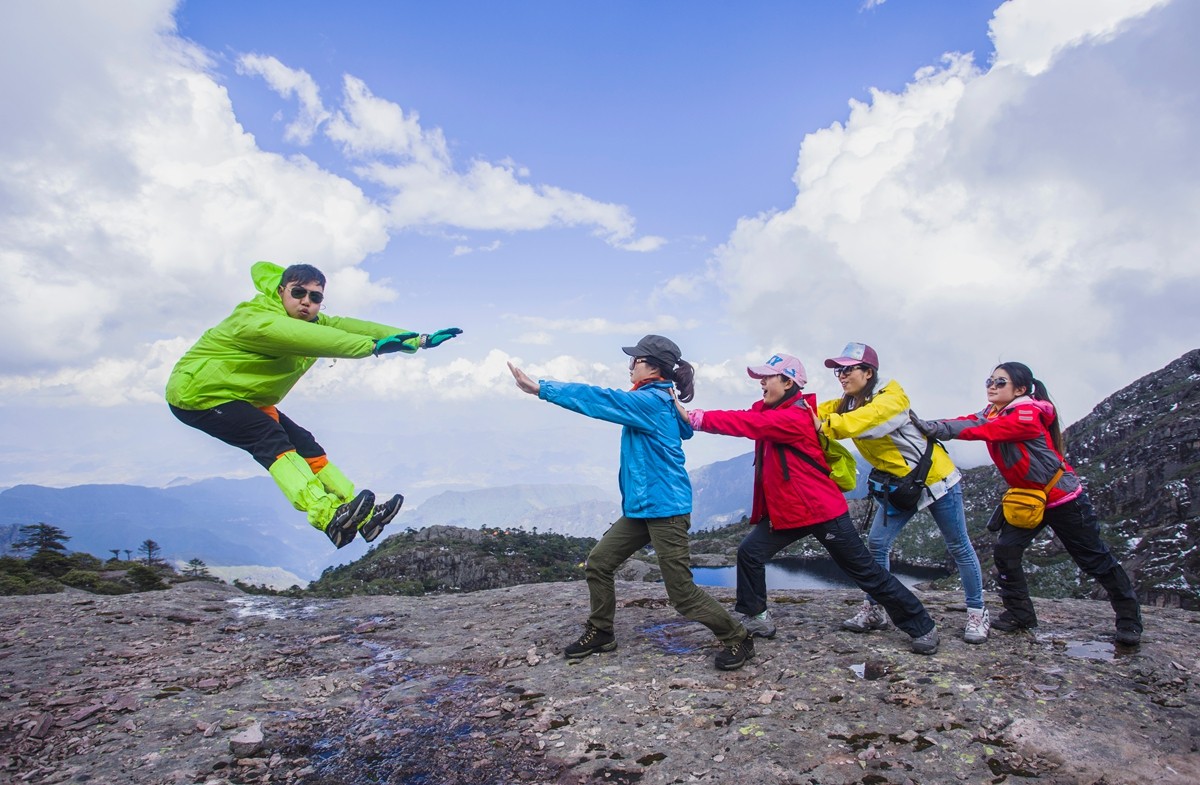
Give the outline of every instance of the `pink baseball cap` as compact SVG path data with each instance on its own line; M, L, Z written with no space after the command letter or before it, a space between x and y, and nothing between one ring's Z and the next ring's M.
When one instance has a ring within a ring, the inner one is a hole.
M807 376L803 365L800 360L793 356L785 354L775 354L762 365L747 367L747 372L750 377L760 379L777 375L782 375L792 379L802 388L806 383Z
M865 364L877 369L880 367L876 351L868 345L863 343L851 342L846 345L839 357L826 359L824 363L825 367L832 368Z

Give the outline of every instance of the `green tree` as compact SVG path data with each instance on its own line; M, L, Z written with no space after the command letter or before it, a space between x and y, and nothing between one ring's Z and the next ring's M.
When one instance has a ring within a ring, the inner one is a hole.
M110 552L113 553L113 561L119 561L120 557L121 549L110 549Z
M139 546L138 553L144 555L144 562L147 567L152 567L160 561L158 554L161 552L161 548L156 542L151 539L147 539Z
M167 585L163 582L158 572L149 566L142 564L136 564L127 571L127 577L133 584L138 591L148 591L166 589Z
M212 576L207 569L205 562L198 558L193 558L187 562L187 566L184 568L183 573L186 577L201 579L210 579Z
M14 550L39 552L48 551L66 551L64 543L71 539L63 530L57 527L40 521L38 524L21 526L19 530L23 538L13 543L12 547Z

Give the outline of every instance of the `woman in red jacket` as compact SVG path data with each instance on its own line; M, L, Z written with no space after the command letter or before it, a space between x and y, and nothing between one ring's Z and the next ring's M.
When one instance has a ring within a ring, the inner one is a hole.
M762 637L773 637L776 628L767 611L765 564L773 555L806 535L814 535L836 564L866 593L884 607L896 626L911 636L912 651L928 655L937 652L939 637L934 621L911 591L874 561L852 524L844 496L832 480L818 440L814 416L815 398L800 394L807 378L801 362L791 355L775 354L764 365L746 368L751 378L759 379L764 397L748 410L722 411L693 409L687 414L695 430L749 438L755 440L755 475L751 523L754 527L739 546L737 560L737 609L748 631Z
M992 622L992 629L1007 631L1037 628L1037 620L1022 565L1023 553L1040 531L1049 526L1078 566L1105 587L1116 615L1116 642L1126 645L1138 646L1143 630L1139 604L1128 577L1100 537L1098 522L1083 484L1066 461L1064 444L1056 412L1044 386L1023 363L1007 362L996 367L986 382L988 405L982 412L956 419L928 421L912 419L920 431L936 439L983 440L1002 477L1011 488L1043 489L1054 479L1054 485L1049 489L1043 522L1034 529L1018 528L1003 521L994 549L998 588L1006 610Z

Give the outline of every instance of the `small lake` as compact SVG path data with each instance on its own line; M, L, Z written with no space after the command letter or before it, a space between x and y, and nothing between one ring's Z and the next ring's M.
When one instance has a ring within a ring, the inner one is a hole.
M856 584L833 562L827 559L810 559L795 557L784 557L767 563L765 570L768 589L833 589L856 588ZM692 567L695 581L698 585L736 587L736 566L722 567ZM892 573L906 586L944 577L949 573L943 570L932 568L909 568L894 566Z

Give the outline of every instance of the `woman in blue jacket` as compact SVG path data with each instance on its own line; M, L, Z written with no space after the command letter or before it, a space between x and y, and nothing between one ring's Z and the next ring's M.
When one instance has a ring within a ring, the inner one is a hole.
M590 597L590 615L582 636L563 650L569 660L617 648L613 627L616 605L614 574L634 552L651 543L654 547L670 601L681 614L710 628L725 647L715 660L716 667L725 671L739 668L754 655L753 639L717 600L695 585L690 567L689 532L692 501L690 481L684 467L682 440L692 437L692 428L676 407L676 385L681 402L693 399L693 371L674 342L659 335L646 335L633 347L622 347L630 359L631 391L608 389L590 385L532 379L510 363L509 367L522 391L581 414L622 425L619 478L623 512L588 555L585 571Z

